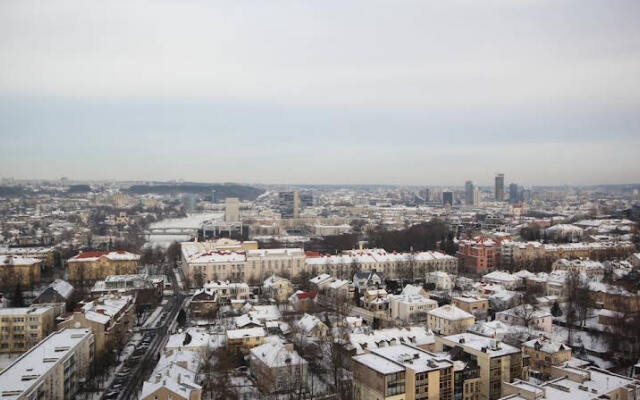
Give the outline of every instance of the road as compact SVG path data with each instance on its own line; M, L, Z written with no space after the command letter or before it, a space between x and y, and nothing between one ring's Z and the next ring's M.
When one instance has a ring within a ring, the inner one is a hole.
M181 293L172 270L169 269L170 273L167 273L172 281L174 295L169 299L163 308L163 315L165 315L161 325L152 328L142 329L141 333L152 337L150 344L143 356L139 359L135 359L136 350L131 354L128 360L123 363L125 367L130 369L124 377L121 377L118 383L116 379L106 391L101 398L103 400L136 400L142 388L143 382L149 378L156 365L162 350L166 344L174 326L179 312L182 307L186 297ZM142 348L137 352L143 352Z

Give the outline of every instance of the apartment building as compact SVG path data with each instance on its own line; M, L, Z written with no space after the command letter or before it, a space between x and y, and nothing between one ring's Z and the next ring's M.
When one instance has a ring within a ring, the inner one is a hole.
M135 323L135 297L126 295L106 295L90 300L81 302L76 310L60 317L58 327L62 329L67 328L88 328L92 330L95 338L95 351L97 355L102 355L104 351L114 348L118 348L128 341Z
M31 306L33 307L9 308L0 308L0 353L21 353L27 351L34 345L42 340L55 329L55 308L50 306Z
M0 254L12 256L20 256L20 257L37 259L41 261L41 268L53 268L55 261L55 251L54 247L8 247L6 248L0 248Z
M408 253L390 253L382 249L346 250L340 255L316 255L307 257L306 262L307 268L315 273L326 273L342 279L351 279L356 271L363 273L375 271L391 279L406 275L422 276L426 273L434 271L442 271L456 274L458 270L458 258L435 251L431 251Z
M572 352L571 348L561 343L552 341L544 337L531 340L522 344L522 354L529 357L529 366L530 372L535 370L545 378L551 376L551 366L558 366L563 364L571 359Z
M254 281L264 281L269 275L290 276L297 276L305 267L305 254L303 249L296 248L274 249L254 249L255 246L247 246L244 241L240 244L227 243L223 245L217 242L194 242L182 243L182 269L192 286L198 286L202 281L213 280L232 280L245 282Z
M51 334L17 359L6 368L0 372L0 399L22 400L43 399L50 399L73 400L79 388L79 383L87 377L94 354L94 337L90 329L65 329Z
M470 240L460 240L457 254L461 268L468 272L479 274L494 270L500 266L500 253L501 249L500 242L494 239L476 237Z
M269 342L253 348L250 351L250 369L253 375L261 392L265 394L274 394L292 391L298 388L303 387L307 372L307 361L300 356L293 348L293 344L284 344L277 342Z
M25 257L12 255L0 255L0 287L7 288L14 286L19 283L24 288L31 288L32 286L40 281L42 261L36 258Z
M124 251L113 251L109 252L84 252L77 255L68 260L69 280L73 282L92 281L101 280L111 275L120 275L137 274L138 270L139 255Z
M516 379L526 378L527 372L523 365L522 350L486 337L468 333L463 333L455 335L435 338L435 351L456 351L455 360L469 361L476 364L479 370L480 399L493 400L499 399L502 395L504 382L512 382Z
M264 329L260 327L255 328L237 329L231 330L227 330L226 335L227 348L233 351L238 350L244 353L246 353L253 348L263 344L265 339L266 333Z
M589 258L595 260L606 258L624 258L636 251L633 243L624 241L614 242L588 242L553 244L543 244L537 241L529 242L521 242L505 241L503 244L503 251L507 246L509 251L504 251L505 256L510 255L511 259L504 262L511 264L514 269L529 268L534 265L541 262L550 263L562 258L568 259L583 258Z
M453 364L451 360L441 357L418 348L404 344L400 344L383 348L373 349L369 353L353 357L353 398L359 400L395 399L412 400L425 399L452 400L454 383Z
M475 323L475 317L471 314L453 305L447 304L432 310L427 313L427 327L432 330L432 331L441 335L452 335L464 332Z
M392 320L398 319L407 322L420 320L423 321L427 319L427 313L432 310L438 307L437 301L430 299L419 294L401 294L399 295L392 295L388 296L389 302L389 313Z
M455 306L464 311L473 315L477 318L483 318L487 315L489 307L489 300L486 298L473 295L463 295L459 296L451 297L451 304Z
M640 400L640 381L594 367L580 368L565 366L551 366L551 373L552 379L539 385L534 384L524 381L505 382L503 386L504 397L499 400L519 400L524 399L541 400L574 399L594 400L601 399L624 400Z

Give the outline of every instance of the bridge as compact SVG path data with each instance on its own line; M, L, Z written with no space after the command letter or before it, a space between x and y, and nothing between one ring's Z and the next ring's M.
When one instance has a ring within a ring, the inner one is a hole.
M150 228L141 233L140 235L148 239L151 235L159 235L174 236L181 235L195 237L198 235L198 228L184 227L168 227L166 228Z

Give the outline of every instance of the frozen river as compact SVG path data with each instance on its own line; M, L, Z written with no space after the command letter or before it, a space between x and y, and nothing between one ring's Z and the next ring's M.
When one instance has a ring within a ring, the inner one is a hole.
M198 213L188 214L187 217L181 218L174 218L162 220L151 224L149 228L192 228L199 227L205 221L213 219L223 219L225 213L221 212L206 212L202 213ZM159 246L165 248L169 246L174 241L188 241L192 239L190 235L151 235L145 245L154 247Z

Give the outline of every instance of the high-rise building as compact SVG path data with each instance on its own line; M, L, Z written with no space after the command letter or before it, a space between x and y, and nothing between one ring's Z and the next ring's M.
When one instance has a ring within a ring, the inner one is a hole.
M478 206L480 203L480 190L477 188L475 188L473 192L473 205Z
M211 203L215 203L216 201L216 196L215 192L216 193L215 189L212 189L211 192Z
M469 180L465 182L465 201L466 205L473 205L474 203L474 187L473 182Z
M225 198L225 222L239 222L239 198Z
M504 174L500 173L497 173L495 179L495 200L498 201L504 201Z
M311 192L301 192L299 198L300 196L300 202L303 207L313 207L313 193Z
M448 205L451 206L453 205L453 192L451 191L443 191L442 193L442 197L443 205L446 206Z
M512 182L509 186L509 202L512 204L518 203L520 200L519 192L519 188L517 184Z
M279 210L282 218L298 218L299 214L299 195L297 191L288 191L284 192L279 192Z

